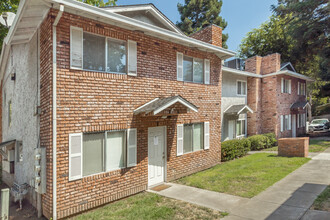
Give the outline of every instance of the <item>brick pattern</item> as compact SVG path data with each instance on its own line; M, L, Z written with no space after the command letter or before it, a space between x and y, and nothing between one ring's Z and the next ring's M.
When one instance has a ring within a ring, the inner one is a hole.
M221 60L213 54L200 51L148 36L141 33L127 30L64 12L62 17L57 27L57 96L58 103L57 110L57 198L58 218L62 218L147 189L148 177L148 127L167 126L167 181L210 167L220 162L221 158L221 121L220 117L221 83ZM137 166L99 174L73 181L68 180L69 163L68 138L70 133L124 129L137 128L138 145ZM138 58L138 77L99 72L76 70L70 69L70 25L80 27L85 31L122 40L133 40L137 42ZM47 146L47 192L43 199L44 215L50 219L52 212L52 190L51 183L52 179L51 124L51 27L54 11L52 10L46 20L42 25L41 45L42 57L41 81L42 87L41 98L43 113L41 117L42 146ZM176 124L210 121L210 149L187 154L176 157ZM133 110L151 100L157 97L166 97L180 95L199 107L198 113L192 112L170 116L166 119L156 116L133 115ZM210 59L211 63L210 77L212 82L208 85L176 81L176 52L181 52L186 55L204 59Z
M52 11L46 18L43 22L40 27L40 90L40 103L41 107L40 126L40 145L46 147L47 160L46 163L47 176L46 193L42 196L43 210L43 215L49 218L51 217L52 207L52 180L53 182L52 167L52 62L52 23L54 19L54 15Z
M298 157L308 157L309 139L309 137L303 137L301 138L280 138L278 141L278 154L279 156Z
M200 40L207 43L220 47L222 47L222 28L216 25L212 24L204 28L197 32L190 35L190 37Z
M281 128L280 115L297 114L301 114L307 112L303 109L292 111L290 108L293 103L306 100L305 96L298 95L298 82L302 83L306 83L306 81L294 77L283 75L278 75L276 76L270 76L260 79L249 77L247 83L248 89L247 102L254 112L255 113L248 113L248 135L251 135L263 133L275 133L277 137L292 137L292 130L280 131ZM276 72L280 70L280 54L276 53L264 57L256 56L250 58L246 60L245 67L246 71L262 75L265 75ZM281 93L281 78L291 79L291 94L285 93ZM296 134L301 135L305 133L305 128L298 128Z

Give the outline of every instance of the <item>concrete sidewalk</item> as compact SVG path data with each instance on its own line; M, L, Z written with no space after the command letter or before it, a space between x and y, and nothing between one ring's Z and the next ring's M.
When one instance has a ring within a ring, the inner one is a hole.
M324 152L312 157L312 160L302 166L258 195L250 199L196 188L177 184L169 183L172 187L156 193L168 197L192 203L214 209L228 212L229 216L225 217L226 220L260 219L275 220L291 219L295 220L302 219L330 219L330 212L321 212L309 210L315 199L330 183L330 148Z

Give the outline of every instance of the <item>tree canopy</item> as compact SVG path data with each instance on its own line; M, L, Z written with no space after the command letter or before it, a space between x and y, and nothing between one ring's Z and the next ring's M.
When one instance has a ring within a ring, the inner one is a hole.
M177 22L177 26L186 34L189 35L198 31L205 26L209 24L214 24L220 27L224 30L227 26L227 22L220 16L222 5L223 4L222 0L185 0L184 5L178 3L177 7L179 12L181 16L180 18L181 22ZM227 48L226 42L228 38L228 34L222 34L223 48Z
M314 78L316 81L310 85L310 94L316 101L323 97L329 87L326 81L330 81L330 45L329 30L330 26L329 5L328 0L300 0L278 0L278 5L272 5L273 14L270 20L264 23L258 28L254 29L246 35L240 46L239 53L240 57L246 58L258 55L264 56L273 53L277 52L281 54L282 62L291 62L298 72Z

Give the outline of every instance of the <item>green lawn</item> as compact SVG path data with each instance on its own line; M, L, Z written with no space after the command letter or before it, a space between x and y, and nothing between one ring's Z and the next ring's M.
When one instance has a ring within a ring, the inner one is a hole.
M302 165L310 160L309 158L287 157L280 157L274 154L264 153L259 153L217 165L207 170L196 173L178 180L175 182L182 184L199 188L250 198L258 194Z
M152 193L148 193L144 192L121 200L72 218L76 220L115 220L120 219L137 220L142 219L140 220L166 219L170 220L175 219L219 219L229 214L227 213L223 213L210 209L184 202L164 197Z
M309 151L310 152L322 152L326 150L326 149L330 147L330 141L320 140L310 140ZM264 149L261 151L278 151L278 147L277 146L275 147Z
M311 209L318 210L326 211L330 212L330 184L317 198L314 202L311 208Z

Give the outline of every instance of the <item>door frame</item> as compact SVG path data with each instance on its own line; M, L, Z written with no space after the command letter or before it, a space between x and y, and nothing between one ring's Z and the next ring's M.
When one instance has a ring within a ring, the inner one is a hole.
M291 126L292 130L292 137L296 137L297 135L297 122L296 118L297 120L296 114L292 114L292 119L291 124L292 122ZM296 135L293 135L294 134Z
M151 187L161 184L165 182L167 182L167 126L158 126L154 127L148 127L147 141L148 151L148 188ZM149 185L149 130L155 128L163 128L164 140L164 147L163 145L164 151L164 156L165 154L164 162L163 175L164 173L163 179L165 180L161 183L152 185Z

